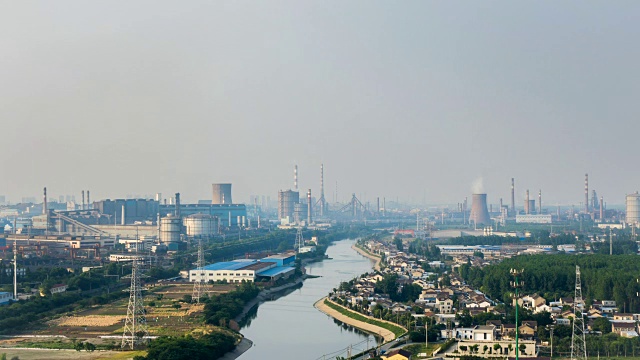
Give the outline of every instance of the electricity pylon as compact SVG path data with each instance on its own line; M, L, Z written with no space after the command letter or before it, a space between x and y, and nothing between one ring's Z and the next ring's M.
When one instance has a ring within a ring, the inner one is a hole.
M210 294L212 289L211 289L206 280L205 271L204 269L205 263L203 247L202 238L200 238L198 245L198 257L196 275L192 296L192 300L199 304L201 298Z
M304 246L304 241L302 231L302 227L298 227L297 231L296 236L294 247L296 248L298 252L300 252L300 248Z
M583 312L585 307L584 301L582 295L580 273L580 268L576 264L576 278L574 302L574 312L573 329L571 345L571 359L578 359L585 360L587 359L585 335L584 320Z
M136 346L145 344L148 340L148 332L146 318L146 314L143 303L143 298L141 294L141 288L140 273L138 267L138 260L134 258L132 265L131 281L130 296L124 329L121 347L124 348L128 347L133 350Z

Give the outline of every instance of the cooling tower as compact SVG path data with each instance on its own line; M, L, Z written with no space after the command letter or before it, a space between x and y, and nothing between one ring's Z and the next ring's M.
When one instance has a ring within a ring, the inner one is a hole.
M232 204L232 196L231 189L232 183L219 183L217 184L212 184L213 196L212 200L212 204L216 205L227 204Z
M477 225L481 224L490 225L491 221L487 206L486 194L472 194L472 203L470 215L470 221Z

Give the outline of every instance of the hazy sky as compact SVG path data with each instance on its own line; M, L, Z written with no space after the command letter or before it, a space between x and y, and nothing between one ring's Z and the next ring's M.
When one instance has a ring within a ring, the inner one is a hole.
M515 177L519 203L526 188L543 191L544 202L578 204L583 200L584 172L589 172L592 187L610 203L623 203L625 194L640 189L639 145L640 113L640 2L634 1L206 1L2 1L0 7L0 73L1 163L0 192L14 200L39 194L44 185L53 196L91 189L92 199L123 197L127 194L182 193L184 200L209 199L211 182L233 182L235 200L247 201L249 194L269 194L275 199L278 190L292 187L293 164L299 164L301 188L319 192L319 164L325 163L326 198L332 202L337 180L340 200L354 192L371 201L377 196L416 202L455 203L471 193L473 182L482 177L490 203L509 196L510 177Z

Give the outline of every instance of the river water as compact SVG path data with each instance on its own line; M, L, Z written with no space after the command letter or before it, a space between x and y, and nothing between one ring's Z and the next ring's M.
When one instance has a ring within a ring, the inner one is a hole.
M306 265L308 275L322 276L305 280L301 287L291 290L285 295L274 300L261 303L257 309L257 313L252 314L241 332L247 338L254 342L254 346L239 357L240 360L301 359L323 359L323 354L327 359L333 359L337 356L346 356L346 349L353 344L353 353L358 352L366 347L368 337L372 346L375 338L338 322L314 308L313 303L325 296L334 288L339 286L340 282L349 280L371 270L374 262L362 256L350 247L356 242L352 240L343 240L334 243L327 250L327 254L332 259Z

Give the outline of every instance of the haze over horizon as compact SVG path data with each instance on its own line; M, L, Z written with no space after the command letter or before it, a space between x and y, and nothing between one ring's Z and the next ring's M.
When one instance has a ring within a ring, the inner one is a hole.
M640 3L633 1L428 2L334 1L210 2L206 1L62 2L3 2L0 14L0 114L2 125L0 193L13 202L24 196L39 196L44 185L52 196L90 190L93 200L159 192L166 196L180 191L185 202L211 198L212 182L232 182L235 202L246 202L250 194L277 196L277 191L293 187L293 164L299 165L301 191L311 188L315 197L319 195L320 163L325 163L325 196L331 203L337 180L339 199L346 202L353 192L371 202L378 196L403 202L456 203L471 195L475 180L480 178L492 204L502 197L508 204L511 177L516 178L516 201L521 204L527 187L535 199L542 188L544 204L578 204L583 200L584 173L589 173L590 186L611 205L624 203L624 195L640 189L636 142L640 129L640 47Z

